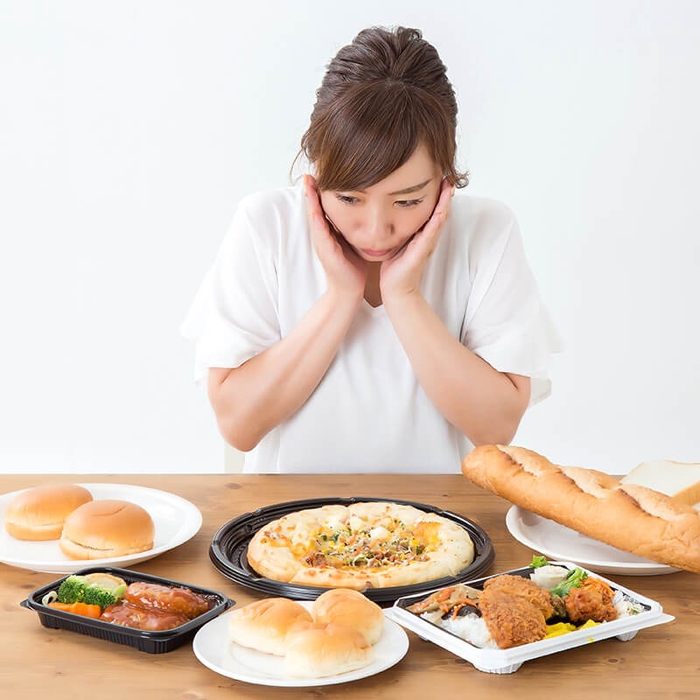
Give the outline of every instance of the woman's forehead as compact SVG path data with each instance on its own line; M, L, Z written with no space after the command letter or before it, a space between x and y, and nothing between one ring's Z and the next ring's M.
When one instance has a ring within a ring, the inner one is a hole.
M413 153L402 165L378 182L361 190L352 190L358 192L367 192L371 191L393 196L408 195L418 192L434 180L438 172L437 165L424 144L420 144Z

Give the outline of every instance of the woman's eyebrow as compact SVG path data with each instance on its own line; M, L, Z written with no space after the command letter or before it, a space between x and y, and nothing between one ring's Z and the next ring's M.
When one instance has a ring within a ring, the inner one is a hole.
M416 192L422 189L431 182L432 178L431 178L423 182L422 183L399 190L400 191L390 192L388 196L391 196L410 194Z

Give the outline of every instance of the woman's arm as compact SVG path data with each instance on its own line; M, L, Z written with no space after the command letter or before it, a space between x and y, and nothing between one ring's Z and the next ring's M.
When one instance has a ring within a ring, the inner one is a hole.
M367 266L330 231L321 207L313 178L305 175L304 184L309 222L315 251L326 273L327 289L290 333L270 347L236 368L210 368L208 379L208 394L222 434L231 445L243 451L250 451L271 430L289 417L305 403L321 381L337 352L363 299Z
M222 435L233 446L242 451L250 451L272 429L290 416L304 404L320 382L334 358L361 301L361 296L354 300L347 296L340 296L329 289L318 301L291 332L277 343L235 369L210 368L208 379L208 394Z
M435 406L446 419L455 426L474 444L506 444L513 438L530 399L530 377L499 372L467 348L449 332L440 319L419 293L412 293L383 299L385 307L422 387Z
M524 376L499 372L465 346L451 334L420 293L420 281L426 265L436 246L449 211L453 188L443 181L439 198L430 220L399 256L382 264L380 283L384 306L422 387L437 409L474 444L508 443L514 436L530 399L530 378Z

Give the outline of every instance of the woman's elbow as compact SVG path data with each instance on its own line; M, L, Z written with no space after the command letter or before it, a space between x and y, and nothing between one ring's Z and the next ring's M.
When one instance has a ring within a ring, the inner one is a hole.
M526 406L522 407L518 407L507 414L474 428L471 433L465 433L466 437L470 440L475 447L487 444L501 444L505 445L510 444L515 437L526 409Z
M510 444L516 434L519 423L514 426L510 425L490 426L477 431L473 431L472 435L466 434L466 436L472 443L476 447L483 445L497 445L495 444L505 445Z
M226 442L237 450L244 452L250 452L260 441L265 433L256 434L255 425L248 412L231 400L231 391L230 382L235 370L220 368L210 368L208 379L208 398L216 419L219 431Z
M248 452L255 448L259 443L263 436L259 436L255 434L243 424L244 422L228 420L217 417L217 422L220 433L225 441L232 447L242 452Z
M508 401L503 404L497 416L486 425L482 426L481 434L477 436L477 442L473 441L476 447L480 444L509 444L515 437L523 417L529 405L531 387L530 378L518 375L507 375L513 385Z
M220 434L229 445L242 452L248 452L257 446L265 433L259 430L252 418L247 412L235 409L226 403L211 401L212 406Z

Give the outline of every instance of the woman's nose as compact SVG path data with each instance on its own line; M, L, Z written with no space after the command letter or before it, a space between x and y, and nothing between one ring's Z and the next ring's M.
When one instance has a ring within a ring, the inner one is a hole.
M369 218L366 225L366 231L371 240L380 241L393 234L393 224L390 217L384 212L379 209L369 212Z

